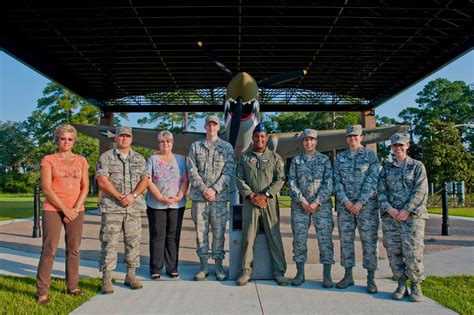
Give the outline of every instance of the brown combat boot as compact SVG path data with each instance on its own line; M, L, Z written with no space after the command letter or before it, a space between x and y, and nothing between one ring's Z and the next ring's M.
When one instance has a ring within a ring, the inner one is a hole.
M208 259L206 258L200 258L200 269L196 275L194 276L194 280L197 281L202 281L206 280L207 276L209 275L208 266Z
M413 282L412 280L410 288L411 289L410 296L410 301L415 302L421 302L425 299L424 298L421 287L420 282Z
M114 292L113 289L112 281L111 272L110 270L104 270L103 273L101 290L102 294L111 294Z
M127 274L124 281L124 285L129 287L134 290L143 288L143 286L138 279L135 274L135 268L128 268Z
M403 297L408 295L408 291L406 285L406 278L404 277L402 277L398 279L398 285L397 289L393 292L391 297L395 300L399 300L403 299Z
M227 276L224 270L223 265L222 259L216 259L215 262L215 274L218 281L225 281L227 278Z
M247 285L251 278L251 272L243 272L241 276L236 280L236 284L239 286L243 286Z

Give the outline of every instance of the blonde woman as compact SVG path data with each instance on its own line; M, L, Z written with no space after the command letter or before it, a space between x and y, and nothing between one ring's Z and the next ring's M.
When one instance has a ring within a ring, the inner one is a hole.
M66 271L67 293L77 296L81 296L85 293L78 288L79 268L80 258L79 249L81 241L83 227L84 205L88 192L89 185L88 164L85 158L73 153L72 149L77 139L77 130L69 124L59 125L55 132L55 140L58 146L58 151L43 158L41 164L41 184L46 197L43 203L43 242L42 251L38 267L36 286L37 286L37 302L42 305L50 302L47 294L50 286L51 273L62 228L64 226L66 249Z
M173 143L173 136L171 132L167 131L161 131L158 136L159 147L155 155L151 156L148 160L147 167L151 177L147 195L147 214L149 222L149 228L150 240L149 244L150 256L150 275L153 280L160 280L163 267L166 267L166 274L171 278L178 278L178 260L180 237L183 218L186 200L185 196L188 188L188 177L185 157L172 153Z

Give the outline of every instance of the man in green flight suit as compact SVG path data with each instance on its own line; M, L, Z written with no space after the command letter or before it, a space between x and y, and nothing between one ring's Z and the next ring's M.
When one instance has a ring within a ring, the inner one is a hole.
M242 215L242 252L241 275L235 283L242 286L247 284L251 277L253 262L253 248L261 221L263 227L272 262L274 280L280 285L288 285L288 281L285 276L286 268L283 245L280 230L280 216L277 195L285 182L284 163L281 157L274 152L267 149L268 135L264 126L261 122L254 129L252 138L253 142L253 150L248 150L240 155L236 171L237 187L243 198Z

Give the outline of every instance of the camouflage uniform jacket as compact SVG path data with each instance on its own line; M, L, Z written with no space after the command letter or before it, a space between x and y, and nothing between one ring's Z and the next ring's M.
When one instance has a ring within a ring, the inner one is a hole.
M278 195L285 181L284 167L284 163L281 157L276 153L267 148L263 154L258 156L252 149L241 154L238 162L236 171L237 177L237 186L240 193L244 198L252 192L257 193L263 193L267 192L274 197ZM276 200L276 198L272 198L269 202L269 207L272 200Z
M375 152L362 146L354 156L349 149L338 154L334 163L334 188L336 197L338 203L343 203L347 201L358 202L365 205L369 199L376 198L377 192L377 186L379 171L379 164Z
M188 166L188 172L190 187L190 199L196 201L206 201L202 194L207 187L213 188L217 192L215 201L228 201L231 183L234 179L235 165L233 157L233 147L227 142L218 138L215 144L209 145L205 138L194 142L191 146L187 160Z
M100 157L97 165L96 176L106 176L118 192L123 194L127 194L133 191L141 180L149 175L144 157L131 149L126 159L123 158L119 151L115 149L112 149L103 153ZM142 194L138 195L136 199L130 207L124 208L114 197L107 195L104 191L101 203L101 212L106 213L135 213L147 210L145 200Z
M297 155L292 159L288 176L289 192L293 203L300 206L305 199L310 204L314 202L320 205L328 203L331 204L331 198L333 182L333 178L331 162L327 156L317 151L313 156L309 157L304 153Z
M380 213L382 216L390 208L394 208L398 210L404 209L408 211L412 214L424 218L428 218L426 205L428 196L428 183L426 171L423 163L417 160L407 157L403 165L398 165L394 162L388 162L384 165L380 174L378 184L379 194L378 198Z

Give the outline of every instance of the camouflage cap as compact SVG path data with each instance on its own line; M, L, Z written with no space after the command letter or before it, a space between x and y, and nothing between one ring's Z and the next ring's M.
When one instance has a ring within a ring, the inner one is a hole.
M409 136L406 135L402 133L396 133L391 136L391 144L401 144L405 145L410 142Z
M353 135L362 135L362 126L360 125L351 125L347 127L346 132L346 136Z
M303 139L307 137L311 137L315 139L317 139L317 130L307 128L306 130L305 128L302 135Z
M132 127L124 126L117 126L116 129L115 135L117 136L123 134L124 134L128 135L133 136L132 131Z
M220 120L218 116L214 115L210 115L206 117L205 122L206 124L210 122L215 122L217 124L221 123L220 122Z

